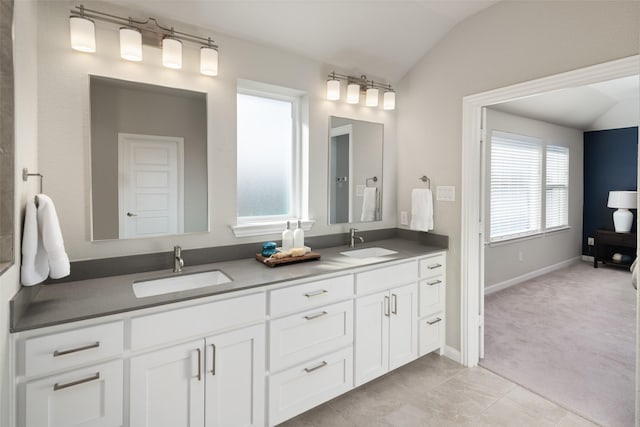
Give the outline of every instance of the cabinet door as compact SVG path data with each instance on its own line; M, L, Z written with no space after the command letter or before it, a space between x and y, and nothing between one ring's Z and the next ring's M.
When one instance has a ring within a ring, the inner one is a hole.
M392 370L413 360L417 357L417 337L416 330L417 308L417 284L411 284L392 289L390 290L390 305L391 305L389 341L389 369Z
M214 336L206 340L206 350L207 354L205 366L206 390L206 401L205 410L207 427L263 426L265 410L265 327L263 324Z
M389 337L390 298L388 290L368 296L356 299L356 327L355 350L355 385L358 386L387 372L389 364L389 353L388 349Z
M65 427L69 426L96 427L109 427L122 425L123 401L123 363L120 359L108 363L75 370L70 372L27 383L25 387L25 403L24 426L29 427Z
M203 346L203 339L192 342L160 350L132 358L130 364L130 425L138 427L204 427L204 377L202 365L204 361Z

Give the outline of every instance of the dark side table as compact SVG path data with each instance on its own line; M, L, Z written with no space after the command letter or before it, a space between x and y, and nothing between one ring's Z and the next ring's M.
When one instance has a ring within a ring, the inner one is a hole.
M627 263L616 263L612 262L610 252L611 252L610 247L616 247L633 248L633 252L632 259L635 259L635 251L637 247L637 237L636 233L619 233L612 230L598 229L595 234L594 259L594 268L598 268L598 261L605 263L609 262L613 265L625 266L627 267L631 265L631 262Z

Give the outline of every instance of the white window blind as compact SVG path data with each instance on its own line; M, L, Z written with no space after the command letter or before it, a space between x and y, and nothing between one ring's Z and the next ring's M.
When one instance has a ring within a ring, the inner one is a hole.
M540 232L541 224L542 158L542 147L541 140L505 132L493 131L491 142L490 179L490 241L497 241Z
M565 226L568 226L569 166L569 149L566 147L550 145L546 147L546 229Z

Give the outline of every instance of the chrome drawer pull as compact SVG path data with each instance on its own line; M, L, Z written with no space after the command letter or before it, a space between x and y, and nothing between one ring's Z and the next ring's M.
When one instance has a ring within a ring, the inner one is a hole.
M320 313L318 313L313 315L305 316L303 317L307 320L312 320L323 316L328 314L328 312L324 311Z
M388 317L390 317L390 301L388 296L384 296L384 315Z
M96 348L100 346L100 342L98 341L97 341L93 343L85 346L84 346L66 350L58 350L54 351L53 356L54 357L56 357L82 351L91 349Z
M442 319L440 318L438 318L432 321L427 321L427 324L432 325L433 325L441 321Z
M55 383L52 390L56 391L71 387L92 381L100 379L100 374L98 371L97 373L90 377L74 381L67 383L59 384L61 383Z
M440 280L433 280L435 281L427 282L427 285L432 286L443 282Z
M318 365L314 367L310 368L304 368L304 370L308 373L310 373L314 371L324 367L328 365L328 364L325 360Z
M212 376L215 376L216 367L216 363L215 359L216 355L216 349L215 344L211 344L212 352L212 371L211 369Z
M435 269L441 267L442 267L442 265L438 263L430 265L426 268L431 269Z
M318 290L320 291L316 291L304 294L307 298L310 298L328 293L328 291L326 290Z
M202 369L201 362L201 350L196 348L198 360L198 369L197 380L200 381L202 380L202 374L201 367Z
M392 314L396 314L397 316L397 296L396 294L392 294L393 301L393 305Z

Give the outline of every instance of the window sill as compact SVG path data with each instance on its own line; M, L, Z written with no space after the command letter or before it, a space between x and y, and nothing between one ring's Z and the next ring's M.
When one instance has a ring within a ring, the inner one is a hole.
M258 236L281 233L286 227L287 220L257 223L246 223L230 226L236 238L237 237L243 237ZM311 230L316 220L302 220L302 228L305 232ZM294 230L298 219L290 219L292 225Z
M551 229L540 232L530 234L514 237L488 242L485 243L486 246L491 247L495 247L519 242L534 239L546 237L548 235L552 235L559 232L564 232L570 230L572 226L565 226Z

